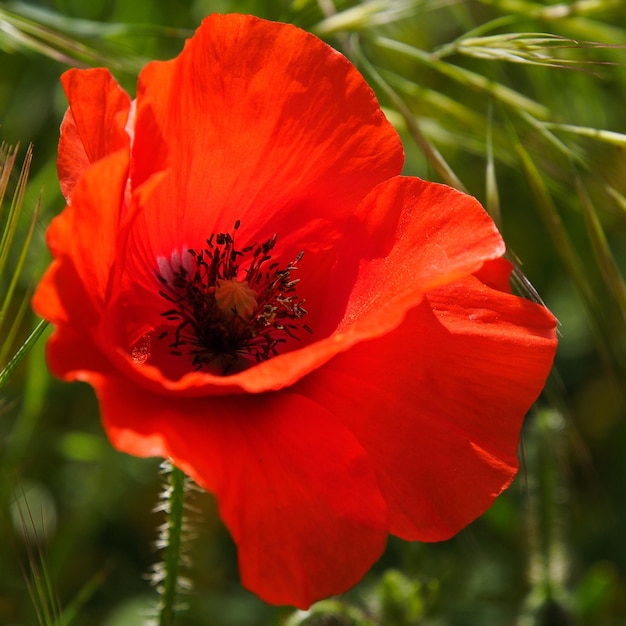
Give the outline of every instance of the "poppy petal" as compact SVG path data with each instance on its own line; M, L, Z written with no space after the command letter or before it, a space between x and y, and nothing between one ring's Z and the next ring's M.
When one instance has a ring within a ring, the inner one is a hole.
M344 315L337 332L357 332L362 335L365 329L373 336L385 332L399 323L408 309L420 302L425 293L479 270L485 262L501 257L505 250L505 245L492 220L476 199L444 185L424 181L418 178L396 177L376 187L358 208L358 215L363 217L364 227L374 233L370 239L377 247L371 251L371 258L361 263L356 280L352 288Z
M83 287L80 291L89 299L94 311L101 311L107 296L107 289L117 251L117 241L120 234L120 224L125 206L124 197L128 172L128 154L126 150L121 150L100 160L85 171L73 191L73 203L54 219L47 233L47 241L53 255L59 263L68 263L71 267L68 272L75 273ZM46 302L39 298L40 315L48 316ZM71 296L61 283L58 287L60 293Z
M130 145L130 138L125 128L130 109L130 98L106 69L99 68L88 70L69 70L61 78L70 106L62 122L57 165L62 193L69 205L77 180L91 164L111 153Z
M92 336L98 315L72 263L64 259L54 261L45 273L38 286L32 302L34 310L56 326L46 345L46 355L49 368L57 376L66 380L83 380L89 376L88 372L109 370L110 366L107 360L93 343Z
M447 539L485 511L513 478L518 467L516 453L523 416L543 388L556 348L555 320L546 309L520 298L491 289L471 277L434 291L396 329L379 339L359 344L302 380L296 388L336 414L361 442L377 469L380 485L390 509L392 533L411 540L435 541Z
M115 258L115 247L121 198L126 182L129 155L123 150L99 161L86 172L74 191L74 202L53 220L47 232L47 241L54 259L39 284L33 298L33 307L38 314L57 325L47 347L47 357L50 368L56 375L67 380L84 379L89 371L107 371L111 366L95 345L95 336L104 305L110 272Z
M371 89L347 59L315 37L291 25L268 22L251 16L215 14L207 17L179 57L172 61L148 64L140 76L137 99L139 116L144 101L148 102L165 137L172 138L168 146L173 167L168 183L154 199L155 206L150 211L150 231L154 247L153 258L170 254L184 245L193 247L214 232L230 232L236 219L250 244L277 235L289 250L297 238L303 246L309 224L327 223L332 234L351 213L356 203L376 184L401 171L404 153L397 133L383 115ZM310 237L310 245L319 245L320 238Z
M512 293L511 284L511 276L513 269L513 264L503 257L486 262L474 275L484 284L494 289L507 293Z
M216 496L221 516L237 543L243 584L269 602L306 608L314 601L346 590L359 580L383 551L388 530L386 505L380 494L373 471L361 446L347 430L313 401L287 393L248 397L187 400L166 398L144 392L125 380L108 377L92 380L100 400L105 427L115 447L135 455L167 457Z

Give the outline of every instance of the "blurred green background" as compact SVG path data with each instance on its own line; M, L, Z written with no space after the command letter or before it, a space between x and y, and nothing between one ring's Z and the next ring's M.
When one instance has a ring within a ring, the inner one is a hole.
M183 597L189 608L178 619L180 625L342 624L509 625L620 625L626 623L626 290L622 276L626 253L626 3L619 0L582 0L557 4L519 0L369 0L365 2L297 0L90 0L44 0L37 2L0 2L0 141L21 146L5 201L0 226L7 230L7 210L29 142L35 146L29 182L5 266L0 263L0 306L6 303L12 277L17 274L16 290L0 327L0 369L6 365L37 322L24 303L49 260L44 238L47 223L64 207L54 170L59 123L67 106L58 79L67 66L108 66L132 95L138 69L149 59L174 57L203 17L212 12L243 12L298 25L317 34L349 56L375 88L388 115L402 135L407 155L406 173L463 187L481 200L496 219L522 271L560 321L561 340L554 372L544 394L528 417L520 450L523 467L515 483L490 511L452 540L441 544L408 544L391 538L386 554L359 587L335 602L322 603L307 615L267 606L239 586L234 545L219 520L211 496L192 491L193 563L186 573L194 588ZM147 575L160 557L153 545L162 519L154 510L162 484L158 460L137 460L114 451L103 434L92 390L83 384L66 385L52 379L45 368L43 340L37 342L0 390L0 625L61 624L121 626L141 625L157 597ZM19 260L42 188L44 193L23 264ZM528 283L519 281L521 292L534 298Z

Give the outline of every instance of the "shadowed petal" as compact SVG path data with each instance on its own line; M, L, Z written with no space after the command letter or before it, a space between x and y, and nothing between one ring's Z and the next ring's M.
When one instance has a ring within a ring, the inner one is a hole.
M237 544L243 584L269 602L306 608L314 601L346 590L359 580L383 551L388 531L386 505L382 499L370 464L361 446L346 429L314 402L288 393L255 396L190 400L166 398L144 392L128 382L119 379L98 377L92 381L97 390L107 431L115 446L136 456L166 456L217 497L220 514Z
M476 279L471 277L435 291L394 331L377 340L361 343L302 380L296 388L335 413L361 442L377 469L380 485L391 512L391 532L406 539L432 541L447 539L485 511L513 478L517 469L517 446L523 417L542 389L551 366L556 344L554 319L547 310L528 301L486 287Z
M32 303L35 311L56 326L46 345L46 355L49 368L57 376L66 380L85 380L91 372L103 372L111 370L111 365L93 341L98 318L98 312L90 294L86 292L73 264L64 257L60 260L55 260L48 269L39 284Z

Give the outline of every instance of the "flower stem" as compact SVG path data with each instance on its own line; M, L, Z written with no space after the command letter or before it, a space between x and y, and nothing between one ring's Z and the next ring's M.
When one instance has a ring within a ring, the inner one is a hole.
M166 497L168 501L167 514L167 520L162 532L162 539L164 543L164 577L159 589L161 600L159 609L158 626L173 626L177 607L177 596L179 589L179 575L181 560L183 537L185 474L175 466L171 465L171 470L168 477L170 482L166 487Z

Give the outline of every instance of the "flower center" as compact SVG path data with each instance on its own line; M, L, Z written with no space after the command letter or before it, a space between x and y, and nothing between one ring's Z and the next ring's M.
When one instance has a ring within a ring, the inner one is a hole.
M237 220L232 233L212 234L206 241L206 247L201 249L189 249L181 254L175 251L170 260L158 259L159 271L155 275L163 287L158 293L173 306L161 314L167 321L176 323L176 330L165 330L159 336L160 341L169 338L170 353L176 356L189 355L196 370L215 365L225 375L235 368L239 370L277 355L279 345L285 343L288 338L298 339L296 332L302 328L309 332L313 331L300 321L307 312L303 307L304 301L296 295L296 286L299 281L291 276L303 254L302 252L282 270L277 262L271 262L271 253L276 243L276 235L264 243L251 245L240 250L236 247L234 237L240 224Z

